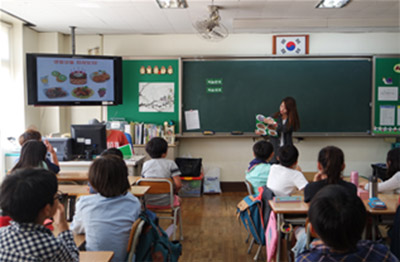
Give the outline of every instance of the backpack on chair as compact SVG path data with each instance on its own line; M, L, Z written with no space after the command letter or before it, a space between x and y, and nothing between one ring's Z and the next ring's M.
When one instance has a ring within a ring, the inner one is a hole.
M145 222L139 240L136 250L136 261L167 261L174 262L178 260L182 252L182 245L177 241L171 242L168 237L164 230L157 224L144 212L142 212L139 217Z
M257 261L261 252L263 246L265 246L265 241L264 226L262 210L262 203L260 200L256 199L256 195L247 195L237 206L237 215L243 223L247 231L251 234L253 238L251 242L247 252L250 253L254 243L255 242L258 246L254 260Z

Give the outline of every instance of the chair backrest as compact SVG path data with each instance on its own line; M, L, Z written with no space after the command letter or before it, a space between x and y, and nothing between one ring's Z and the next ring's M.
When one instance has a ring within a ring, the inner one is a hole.
M172 179L162 178L141 178L135 182L137 185L146 186L150 186L150 189L145 193L148 194L169 194L170 198L170 206L173 207L174 200L173 189L173 184Z
M252 184L247 180L244 181L245 184L249 195L253 195L254 193Z
M140 235L142 231L145 221L140 218L138 218L132 225L129 238L127 249L128 254L128 258L127 260L128 262L132 262L133 261L133 257L136 251L136 247L138 243Z

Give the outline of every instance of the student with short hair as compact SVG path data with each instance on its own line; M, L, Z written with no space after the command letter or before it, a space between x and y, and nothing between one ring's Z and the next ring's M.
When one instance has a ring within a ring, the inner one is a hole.
M311 226L311 231L315 233L321 240L320 242L315 244L311 249L300 254L296 259L297 262L322 261L347 261L351 262L372 261L399 261L389 250L385 245L376 243L368 240L360 240L366 223L367 214L363 203L358 196L348 191L345 187L338 185L328 185L319 191L312 200L308 212L308 216Z
M58 160L57 155L54 149L50 143L46 140L42 141L42 140L42 136L40 132L34 129L27 129L24 133L20 135L19 140L20 145L22 146L29 140L34 140L41 141L43 142L47 149L47 151L50 155L50 158L46 156L45 161L48 168L48 169L56 174L60 171L59 163Z
M292 194L295 190L303 190L308 183L308 182L304 176L300 171L296 170L297 166L299 153L296 147L292 145L286 145L279 148L278 153L278 159L281 164L275 164L271 167L267 183L267 187L273 191L276 196L288 196Z
M166 158L168 148L168 144L164 138L158 137L154 137L147 143L145 148L147 152L152 159L145 162L142 169L142 177L147 178L171 178L173 182L174 186L174 192L177 193L180 189L182 187L182 183L180 177L181 172L175 162ZM166 206L170 205L170 200L168 194L159 194L153 195L145 196L146 205L148 204L154 206ZM180 201L179 197L175 195L175 199L174 203L178 205Z
M271 166L268 162L274 155L273 148L272 144L262 139L253 145L253 154L255 158L251 161L248 169L246 172L246 180L250 182L253 188L253 192L258 192L258 188L266 185L268 178Z
M47 148L46 147L41 141L35 140L29 140L24 143L24 144L21 149L20 157L18 161L14 167L12 168L10 172L12 172L20 168L41 168L48 169L48 167L45 161L46 159Z
M8 215L12 218L11 225L0 228L0 261L8 262L15 261L79 261L79 252L75 244L72 232L68 229L68 225L65 217L63 205L59 201L60 195L57 193L58 185L56 176L52 172L42 169L19 169L6 177L0 188L0 208ZM54 225L58 228L61 233L56 238L51 231L43 226L44 219L54 218Z
M89 169L89 181L91 185L98 193L86 196L81 196L76 204L76 211L70 227L73 232L80 234L85 233L86 245L86 250L91 251L113 251L114 255L112 261L125 261L127 254L126 250L132 225L139 215L141 209L141 205L137 198L130 192L130 185L128 179L128 171L125 162L117 156L113 155L107 155L95 159Z

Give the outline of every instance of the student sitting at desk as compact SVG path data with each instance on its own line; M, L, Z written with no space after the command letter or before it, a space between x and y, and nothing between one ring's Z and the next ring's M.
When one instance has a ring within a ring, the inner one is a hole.
M47 149L47 151L50 155L50 158L46 156L45 162L49 170L57 174L60 170L58 159L55 151L51 144L46 140L43 141ZM33 140L42 141L42 138L41 133L33 129L27 129L19 138L19 142L22 147L27 140Z
M255 158L251 161L248 169L246 172L246 180L250 182L253 188L253 192L258 192L258 188L262 186L266 185L268 178L271 166L268 162L274 155L273 148L272 144L266 141L262 140L254 144L253 149L253 154Z
M316 193L321 189L327 185L332 184L338 184L345 187L348 190L356 195L357 193L357 187L352 183L347 182L342 179L342 172L345 167L344 159L344 155L342 150L334 146L329 146L320 150L318 158L318 162L317 166L319 171L314 177L314 182L310 183L305 187L304 194L304 200L306 203L310 202Z
M308 217L310 221L311 231L318 236L321 240L313 242L313 247L309 250L302 253L296 258L296 262L323 261L341 261L345 262L378 261L399 261L385 245L376 243L368 240L360 240L366 223L367 214L364 204L358 196L348 191L345 187L338 185L328 185L319 191L312 200L308 212Z
M398 194L400 193L400 148L392 148L387 154L387 160L386 158L387 166L387 177L389 177L389 179L383 182L378 183L377 188L379 193L380 192L394 192ZM369 186L367 183L364 185L366 190L368 190Z
M17 163L16 164L11 170L10 172L12 172L20 168L43 168L48 170L48 167L46 161L46 154L47 150L45 145L40 141L34 140L29 140L24 143L24 144L21 149L21 153Z
M268 179L267 183L267 187L273 191L276 196L288 196L292 194L295 190L303 190L308 183L308 182L304 176L301 172L297 170L298 157L299 153L296 147L292 145L286 145L279 148L278 153L278 159L281 164L276 164L272 165Z
M309 203L318 192L320 190L326 186L332 184L337 184L344 187L346 190L352 194L357 195L357 187L352 183L343 180L341 174L345 167L344 159L344 155L342 150L336 147L332 146L328 146L320 150L318 157L318 164L317 164L319 172L314 176L314 182L307 184L304 190L304 202ZM304 251L306 247L306 240L307 238L304 227L297 227L295 231L297 241L295 246L292 250L296 256L300 253Z
M56 177L52 172L42 169L20 169L7 176L3 182L0 189L0 208L13 219L10 226L4 227L0 229L0 261L8 262L15 261L79 261L79 253L74 241L72 233L68 228L63 206L59 201L60 196L57 192L58 186ZM56 238L51 231L43 226L43 221L48 218L54 218L54 225L58 228L61 233Z
M91 251L114 251L114 256L112 261L125 261L127 254L126 250L132 225L139 215L141 209L141 205L138 199L129 192L130 186L128 179L128 172L126 164L121 158L111 155L107 155L95 159L89 170L89 181L91 185L98 193L86 196L81 196L77 202L76 207L76 212L70 227L73 232L80 234L85 233L86 243L86 250Z
M165 158L167 154L168 146L166 140L160 137L154 137L147 143L145 149L146 151L152 159L145 162L143 166L142 173L142 177L147 178L172 178L174 186L174 193L177 194L181 187L182 187L182 183L180 177L181 172L175 162L171 160ZM157 206L166 206L170 205L169 200L168 194L153 195L145 196L146 205ZM180 198L176 195L174 195L174 205L180 205Z

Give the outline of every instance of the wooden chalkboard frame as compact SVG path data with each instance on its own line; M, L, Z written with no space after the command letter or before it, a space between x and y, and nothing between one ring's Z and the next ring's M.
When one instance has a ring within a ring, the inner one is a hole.
M227 56L205 57L186 57L182 58L183 72L185 68L185 62L192 61L222 61L226 60L230 61L241 60L269 60L273 61L286 60L305 60L303 59L312 60L364 60L364 59L371 63L371 69L372 67L372 55L368 55L342 56L344 55L336 56L297 56L293 57L285 56L286 57L278 56L248 57L235 57ZM367 137L371 135L370 128L370 117L367 124L365 132L299 132L294 134L295 136L302 137L312 137L310 136L321 137L329 136L336 137ZM182 127L182 137L201 137L202 133L198 131L196 132L188 132ZM214 137L233 137L229 133L223 132L217 132ZM247 136L253 136L250 132L246 132L240 137ZM372 72L370 72L371 78L369 81L372 86ZM182 89L185 90L184 84L184 80L182 83ZM371 115L371 106L368 111L369 111L369 118ZM184 94L181 98L184 99ZM183 104L186 102L182 100ZM183 114L184 109L183 107L182 112Z

